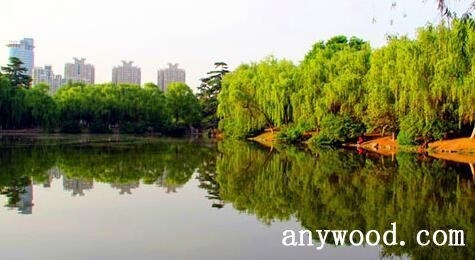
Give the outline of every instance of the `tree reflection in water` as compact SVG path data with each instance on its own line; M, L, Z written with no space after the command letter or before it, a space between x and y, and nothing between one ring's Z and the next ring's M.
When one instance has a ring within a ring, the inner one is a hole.
M475 259L475 248L471 245L475 240L473 232L475 223L474 188L468 165L461 165L428 158L418 158L412 154L400 154L393 158L385 158L371 154L361 154L345 150L305 150L294 147L280 147L270 150L249 143L234 141L219 142L216 146L179 141L165 143L100 147L39 145L28 148L1 148L0 192L7 197L6 206L16 208L22 213L31 213L33 205L32 184L41 184L48 188L52 180L62 177L65 191L80 195L86 190L93 189L93 182L108 183L121 194L130 194L142 184L164 187L165 192L176 192L195 175L200 187L206 190L212 207L219 209L229 203L239 211L254 215L264 224L270 225L274 222L295 218L307 229L372 230L385 231L393 221L398 223L398 239L406 241L406 247L383 247L382 256L395 256L408 255L415 259L430 259L442 256L454 259ZM416 244L415 237L417 230L451 229L465 229L467 247L421 247Z
M219 146L220 155L217 161L217 181L220 186L220 194L223 201L231 203L238 210L256 215L263 223L269 224L277 220L287 220L293 216L307 229L361 230L366 232L372 229L384 232L392 222L398 222L398 239L406 241L406 247L384 247L382 254L400 256L407 254L415 259L434 259L443 256L448 259L475 259L474 236L475 221L474 188L468 166L454 164L428 158L418 158L412 154L399 154L394 160L373 155L359 155L351 151L341 150L315 150L306 152L292 147L285 147L276 150L270 155L268 150L264 150L252 145L236 142L223 142ZM452 229L465 230L467 247L421 247L417 245L415 239L418 230Z

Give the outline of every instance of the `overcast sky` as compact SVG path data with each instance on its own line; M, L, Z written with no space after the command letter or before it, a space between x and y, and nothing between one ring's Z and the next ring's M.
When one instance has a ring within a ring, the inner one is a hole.
M133 60L142 70L142 82L156 82L157 69L165 67L168 62L180 63L187 73L187 83L194 88L199 84L199 79L210 69L214 61L225 61L233 68L244 62L255 61L272 54L279 58L285 58L299 62L315 42L339 35L357 36L370 41L374 48L383 45L387 34L407 34L414 37L415 29L426 24L438 22L439 18L434 0L396 0L397 6L392 9L392 0L208 0L136 0L132 1L114 0L3 0L0 4L0 64L6 64L8 56L7 41L30 37L35 39L35 66L52 65L56 74L63 74L64 64L71 61L73 57L84 57L96 67L96 83L110 82L112 67L120 64L121 60ZM469 2L463 0L454 6L460 10L465 9Z

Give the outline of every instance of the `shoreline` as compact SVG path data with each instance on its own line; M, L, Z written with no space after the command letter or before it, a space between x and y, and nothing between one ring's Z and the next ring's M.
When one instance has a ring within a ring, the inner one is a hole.
M367 151L385 156L393 156L400 152L409 153L425 153L434 158L461 163L466 163L470 165L475 164L475 139L469 137L438 141L429 143L427 148L421 150L418 146L398 145L397 140L393 140L390 136L382 136L366 141L359 145L357 144L342 144L343 147L359 148ZM272 148L279 143L276 139L278 131L265 131L265 132L257 136L246 139L252 141L253 141L269 148ZM374 135L369 135L370 137L374 137Z

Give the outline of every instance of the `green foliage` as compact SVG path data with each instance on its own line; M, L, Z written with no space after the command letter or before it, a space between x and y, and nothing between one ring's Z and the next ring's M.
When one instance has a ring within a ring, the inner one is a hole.
M43 84L41 84L33 87L29 90L25 92L25 101L27 109L31 113L31 117L30 124L34 125L38 125L42 127L47 130L53 130L58 120L57 106L54 100L48 93L49 87Z
M203 117L202 124L204 128L217 128L219 119L217 115L218 100L217 98L222 88L222 81L224 76L229 72L227 63L221 62L216 62L214 65L215 69L207 73L207 77L201 79L202 83L198 88L198 92L197 96L200 101L202 107Z
M190 87L183 83L173 83L169 85L167 92L165 93L166 99L167 107L170 113L172 123L175 127L179 128L185 126L191 126L198 123L201 119L200 114L200 106L199 102L197 98L193 93Z
M306 131L311 130L311 128L309 125L301 124L295 124L293 125L289 125L289 126L285 128L280 130L277 135L277 140L288 143L296 143L304 140Z
M23 62L19 59L15 57L10 57L9 59L10 63L6 66L1 68L2 73L10 80L12 86L20 87L29 88L32 80L30 76L25 73L27 73L27 69L23 66Z
M311 142L315 144L320 146L329 145L337 145L345 142L349 140L355 139L363 134L365 130L365 126L361 123L355 122L354 119L347 115L337 115L329 114L324 117L321 122L321 128L320 132L316 136L312 138Z
M58 117L56 104L51 96L48 95L48 86L41 84L28 89L12 85L12 81L5 75L0 77L0 127L4 129L19 128L41 127L47 130L52 130L56 124Z
M197 123L201 120L201 113L199 103L190 88L183 84L174 84L166 95L154 84L148 83L143 87L125 84L116 85L112 84L88 85L81 83L70 83L62 88L53 96L48 95L48 85L40 84L31 88L18 87L6 74L0 77L0 127L5 129L41 127L49 131L56 129L66 133L79 133L83 131L88 131L92 133L111 133L114 129L118 129L124 133L142 134L146 132L177 134L185 134L190 126Z
M233 72L226 75L223 80L222 90L218 97L218 115L221 119L219 124L221 128L227 136L241 137L249 135L248 133L268 127L278 126L292 122L292 111L290 98L295 89L294 78L296 68L290 61L284 60L278 60L272 57L268 57L260 62L248 65L246 64L240 66Z
M290 128L281 134L282 138L297 138L299 132L287 126L304 123L321 132L315 139L316 143L329 144L339 143L351 139L363 129L373 132L387 133L400 131L404 143L412 143L416 139L442 139L448 131L461 130L468 132L466 128L473 126L475 119L475 57L475 20L467 16L460 19L454 19L449 27L443 24L420 28L416 39L412 40L405 37L389 37L387 45L375 50L371 49L368 43L360 39L337 36L325 42L319 42L315 44L298 67L270 58L257 63L243 64L224 78L222 92L219 96L218 114L221 118L220 127L228 136L243 137L267 127Z
M369 61L371 50L369 44L360 39L354 37L349 40L344 36L337 36L326 42L318 42L306 56L299 68L298 79L298 91L292 95L292 106L294 113L294 118L299 122L304 122L309 123L317 127L325 116L328 114L340 115L349 114L356 118L360 118L362 113L363 104L363 98L365 94L364 81L364 77L371 66Z
M107 133L111 132L113 128L118 128L126 133L143 133L149 128L158 132L166 130L169 126L169 115L166 105L165 96L161 90L155 86L148 84L143 88L133 85L114 85L110 84L96 85L75 84L66 86L60 89L54 97L58 106L60 122L60 126L64 131L71 132L76 132L78 127L88 127L92 133Z

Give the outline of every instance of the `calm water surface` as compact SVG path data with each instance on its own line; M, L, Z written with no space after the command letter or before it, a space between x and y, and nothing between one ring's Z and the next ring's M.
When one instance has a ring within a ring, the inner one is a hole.
M233 141L209 143L195 141L124 137L16 136L0 136L0 197L4 207L0 207L0 250L2 259L366 259L395 258L433 259L438 258L459 259L475 259L474 237L475 211L473 182L468 165L461 165L409 154L400 154L392 158L341 150L304 150L293 147L280 147L270 150L248 143ZM286 248L281 245L282 232L287 229L332 229L387 230L391 222L398 222L398 239L406 241L406 247L337 247L329 245L321 252L312 247ZM456 228L465 230L467 247L457 248L418 247L415 243L415 235L419 229L435 230L441 228Z

